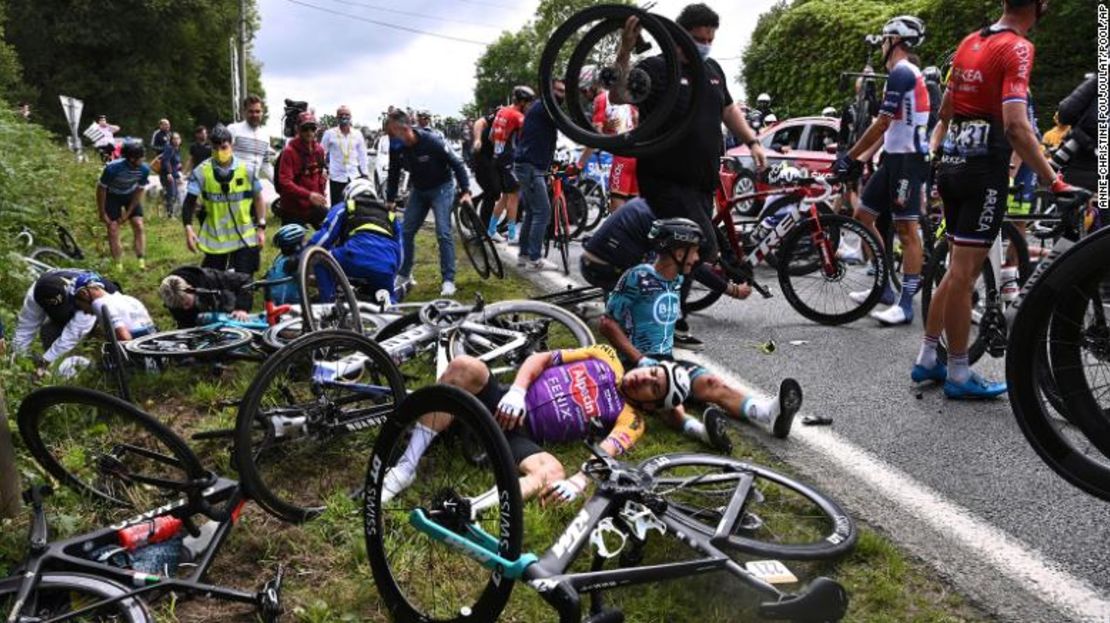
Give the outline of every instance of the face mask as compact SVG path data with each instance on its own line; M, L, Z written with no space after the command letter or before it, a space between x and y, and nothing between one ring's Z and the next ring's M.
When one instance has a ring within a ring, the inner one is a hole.
M711 50L712 45L695 42L695 46L696 46L699 53L700 57L704 60L708 58Z
M218 149L214 152L214 157L217 163L223 165L230 163L233 151L229 145Z
M338 117L338 121L340 126L344 126L345 127L351 125L351 117L341 116L343 117Z

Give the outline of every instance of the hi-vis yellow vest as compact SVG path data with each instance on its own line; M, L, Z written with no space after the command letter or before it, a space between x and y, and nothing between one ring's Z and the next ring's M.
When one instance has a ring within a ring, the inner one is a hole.
M202 196L206 215L198 235L198 246L204 253L216 255L230 253L244 247L257 246L257 231L252 219L254 189L247 167L242 162L238 163L226 187L216 178L213 161L209 159L201 165L203 179Z

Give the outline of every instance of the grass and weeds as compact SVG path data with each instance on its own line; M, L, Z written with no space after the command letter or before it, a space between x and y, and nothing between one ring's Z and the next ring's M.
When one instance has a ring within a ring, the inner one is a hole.
M157 282L174 267L200 259L186 252L180 224L157 215L156 206L147 206L148 250L147 270L140 271L130 253L122 273L112 270L92 196L98 168L92 164L78 165L43 132L26 125L0 109L0 153L8 154L0 165L0 194L5 203L0 214L0 314L10 328L28 283L11 256L13 233L26 224L47 240L51 235L46 208L68 210L65 221L89 257L88 266L104 271L147 304L161 327L173 325L157 298ZM388 619L375 590L365 551L359 506L344 495L335 495L326 513L310 523L298 526L284 524L251 503L210 571L209 581L250 589L260 588L281 564L286 567L285 602L292 621L384 621ZM843 583L852 596L850 621L983 621L983 616L877 533L865 528L856 552L835 563L788 564L803 581L826 574ZM132 389L137 403L187 438L195 432L232 428L236 410L225 403L241 398L259 364L240 362L219 369L209 366L175 367L157 375L138 373L133 378ZM714 574L676 582L613 591L610 601L624 609L630 621L738 621L755 619L755 594L727 575ZM102 517L74 493L60 488L48 504L50 525L56 537L65 537L101 525ZM254 614L238 606L200 599L185 601L162 600L156 608L160 621L254 620ZM525 508L525 551L542 552L557 539L577 510L570 508L542 508L533 502ZM480 281L459 252L458 300L467 302L479 291L489 302L533 295L533 286L520 279ZM415 275L419 285L409 298L422 301L438 297L439 279L434 237L426 230L419 239ZM0 577L11 571L25 553L28 514L0 522ZM634 458L703 449L653 420ZM13 417L22 397L36 385L26 359L13 365L5 361L0 367L9 412ZM508 621L552 620L552 613L532 590L519 585L502 619ZM232 477L229 438L190 443L207 467ZM738 434L735 456L774 466L773 460L749 439L759 434L747 429ZM676 541L656 537L646 550L646 563L686 556ZM25 483L47 478L21 446L17 448L18 468ZM413 388L431 379L430 361L407 364L408 385ZM572 446L557 451L566 466L578 465L587 457L584 447ZM360 475L366 470L366 456L349 456L349 470ZM89 371L79 382L108 388L109 384ZM96 358L92 338L82 349ZM267 266L275 251L268 247L262 265Z

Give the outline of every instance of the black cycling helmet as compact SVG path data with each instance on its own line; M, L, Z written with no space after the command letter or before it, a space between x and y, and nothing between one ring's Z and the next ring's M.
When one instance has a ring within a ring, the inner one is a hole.
M121 156L126 159L141 158L144 154L143 142L139 139L129 139L124 141L121 148Z
M221 123L217 123L209 132L209 140L211 144L216 145L225 142L232 142L232 135L226 126Z
M527 102L533 101L536 97L533 89L527 86L519 85L514 87L512 93L512 98L515 103L520 101Z
M1036 4L1036 15L1038 23L1047 10L1048 0L1006 0L1007 7L1020 8Z
M668 218L653 221L648 237L656 251L670 250L677 247L697 246L701 244L703 235L700 226L692 220L685 218Z

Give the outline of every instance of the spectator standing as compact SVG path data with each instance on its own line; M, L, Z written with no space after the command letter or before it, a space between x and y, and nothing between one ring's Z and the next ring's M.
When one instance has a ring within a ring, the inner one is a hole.
M392 211L397 196L402 158L408 165L413 188L404 211L403 226L403 262L397 278L397 289L406 291L416 284L411 277L414 260L416 233L426 219L429 210L434 211L442 281L441 296L449 297L455 295L455 250L451 227L451 211L457 182L461 201L470 202L468 173L461 160L451 151L442 138L432 132L412 127L406 114L398 110L389 115L387 130L391 138L399 140L400 148L391 148L385 207Z
M282 151L279 170L282 223L309 224L318 229L326 216L329 206L326 196L326 158L324 148L316 141L318 125L314 113L310 111L299 112L297 123L298 135L291 140Z
M274 180L274 174L268 135L262 125L264 110L262 101L257 95L249 95L244 99L243 108L244 120L227 127L233 138L232 144L235 156L240 161L247 166L249 174L253 177Z
M99 133L99 137L94 144L94 148L101 152L107 158L111 158L115 150L115 134L121 130L120 126L109 124L106 115L101 114L97 116L95 124Z
M189 149L189 154L190 158L185 172L187 176L204 161L211 157L212 153L212 148L208 138L208 130L206 126L202 125L198 125L194 131L194 139Z
M557 130L554 122L541 101L534 101L526 111L515 155L514 174L519 181L522 198L526 211L522 225L517 266L534 270L555 270L556 266L540 256L541 246L551 218L551 206L547 193L546 174L551 166L556 146ZM552 89L557 100L561 101L565 95L565 86L562 80L556 80Z
M168 142L172 133L170 121L164 118L159 121L159 128L153 132L151 139L151 149L156 154L160 154Z
M326 155L328 165L329 195L331 204L341 202L345 188L354 179L368 176L369 169L365 139L360 131L352 130L352 116L349 108L344 105L338 108L336 115L338 127L329 129L324 133L321 145Z
M163 188L163 197L166 215L171 218L176 216L179 199L178 187L181 181L182 165L180 152L181 138L178 133L174 132L170 134L170 139L164 146L161 153L161 177L165 180Z

